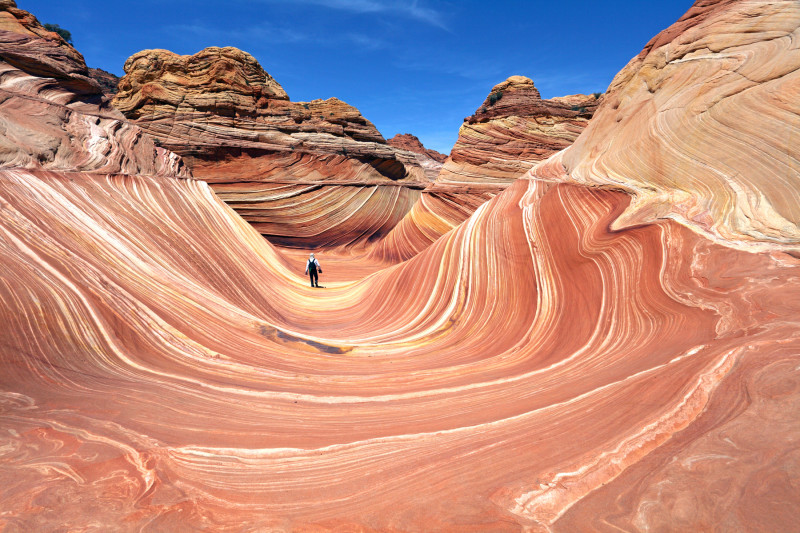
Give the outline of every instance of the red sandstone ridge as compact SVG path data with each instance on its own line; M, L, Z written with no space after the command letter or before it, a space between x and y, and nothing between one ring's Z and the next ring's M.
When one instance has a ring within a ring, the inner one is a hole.
M189 176L179 157L155 145L139 128L131 124L116 110L107 104L100 87L90 76L82 55L56 33L45 30L34 16L16 8L14 1L6 0L0 4L0 105L3 111L3 133L0 137L0 167L92 172L106 174L168 175Z
M181 56L165 50L146 50L129 58L113 104L164 146L183 156L196 177L209 181L216 193L273 242L293 246L341 246L379 237L389 231L406 214L428 180L414 153L389 146L375 127L357 109L335 98L292 103L281 86L248 54L237 49L210 47L192 56Z
M465 119L450 155L445 161L434 183L427 187L412 210L386 238L385 247L376 249L374 254L406 259L412 256L461 223L481 205L506 188L534 165L570 145L585 128L602 99L601 95L574 95L543 100L531 79L521 76L512 76L503 82L494 86L484 102L473 115Z
M425 148L418 138L411 134L397 134L387 141L388 145L417 154L417 160L424 170L426 175L430 181L435 180L447 156L431 149Z
M535 164L572 144L586 126L602 98L594 95L575 95L543 100L531 79L521 76L513 76L495 86L475 114L465 119L456 142L438 180L443 183L478 184L509 183L527 171Z
M113 98L117 91L117 86L120 78L113 74L104 70L95 68L89 68L89 76L99 84L104 95L110 98Z
M426 148L416 136L407 133L405 134L397 134L387 141L388 144L412 152L426 155L435 161L442 163L446 160L447 156L438 152L438 151Z
M398 148L426 156L439 163L443 163L447 159L447 155L442 154L435 150L426 148L416 136L407 133L405 134L397 134L386 142L387 143Z

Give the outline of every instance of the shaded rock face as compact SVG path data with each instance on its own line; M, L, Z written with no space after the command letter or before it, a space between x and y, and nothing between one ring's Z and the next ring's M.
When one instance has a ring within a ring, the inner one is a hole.
M406 214L428 180L416 154L389 146L374 126L357 109L335 98L292 103L280 85L248 54L234 48L208 48L192 56L180 56L165 50L146 50L129 58L113 104L165 147L181 155L197 177L208 181L219 195L272 242L294 247L330 247L350 245L383 236Z
M113 74L104 70L95 68L88 68L89 76L99 84L104 95L109 98L113 98L117 91L117 86L120 78Z
M55 33L45 30L34 16L15 7L14 1L0 4L0 134L0 168L22 168L121 174L191 176L178 156L154 145L153 141L112 107L103 96L100 86L90 76L82 55Z
M800 58L795 45L800 36L800 4L792 1L699 2L676 24L658 36L615 77L591 124L574 145L533 170L531 177L571 181L628 190L635 198L619 225L670 217L710 236L748 248L770 242L796 253L800 248L800 166L795 139L800 138Z
M396 228L386 237L384 245L372 251L374 257L387 257L395 260L409 258L461 223L481 205L506 188L534 165L570 145L580 134L587 125L602 98L600 95L574 95L543 100L529 77L513 76L494 87L475 114L465 119L455 145L439 171L435 182L426 188L421 198Z

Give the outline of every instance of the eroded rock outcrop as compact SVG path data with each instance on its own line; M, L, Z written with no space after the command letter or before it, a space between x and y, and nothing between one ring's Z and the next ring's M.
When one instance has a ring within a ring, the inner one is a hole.
M535 164L570 145L583 130L602 99L601 95L575 95L543 100L531 79L521 76L513 76L494 87L475 114L465 119L455 145L438 174L435 182L426 188L422 196L409 213L384 240L384 244L373 251L373 256L390 258L396 260L409 258L461 223L481 205L506 188Z
M800 55L795 44L800 37L799 5L793 1L699 2L675 25L658 36L616 76L593 121L576 143L531 173L538 178L563 179L593 185L622 188L632 193L635 199L618 226L661 218L673 218L706 234L746 247L772 243L790 250L800 250L800 160L794 140L800 138Z
M438 151L432 149L426 148L416 136L411 134L406 133L404 134L397 134L386 142L392 146L419 154L428 156L431 159L439 163L443 163L447 159L447 155L439 153Z
M535 164L572 144L586 126L601 99L599 95L574 95L546 100L542 100L531 79L521 76L513 76L494 87L485 101L475 114L466 119L438 181L442 183L473 184L509 183L527 171Z
M447 156L436 151L425 147L417 137L411 134L397 134L386 142L396 148L416 153L417 161L424 170L426 176L430 181L434 181L437 177Z
M362 276L348 272L323 290L306 287L301 271L214 194L205 182L173 175L105 173L116 163L100 142L61 145L79 151L45 167L28 164L39 140L77 120L105 120L99 103L92 109L69 76L43 78L5 66L13 99L34 100L37 88L47 84L41 97L69 101L70 114L51 114L45 128L17 138L19 155L3 154L0 187L0 529L12 531L161 530L369 531L701 531L706 529L788 531L796 527L800 470L800 261L767 237L761 252L742 251L666 217L614 229L633 199L619 188L578 183L567 174L516 180L451 231L410 260ZM705 2L655 41L663 46L698 29L718 42L760 26L768 3L739 1L708 9ZM146 144L118 141L119 153L148 171ZM4 127L24 127L18 106L0 106ZM800 4L773 2L771 6L800 23ZM720 152L731 139L715 135L711 147ZM136 128L121 121L115 133L125 138ZM788 139L783 150L794 157L798 147ZM663 79L662 91L685 79Z
M120 82L114 105L168 149L182 155L196 177L206 180L222 198L271 241L289 246L312 247L345 245L376 238L388 232L408 211L427 181L415 154L389 146L375 127L357 109L337 99L291 102L282 87L248 54L237 49L211 47L191 56L181 56L165 50L147 50L133 55L125 64L126 75Z
M179 157L154 145L152 140L107 103L98 84L90 76L82 55L56 33L47 31L30 13L17 9L13 1L5 0L0 7L0 168L21 168L120 174L189 176Z
M109 98L113 98L117 91L117 87L120 78L113 74L102 69L94 68L88 68L89 76L98 83L104 95Z

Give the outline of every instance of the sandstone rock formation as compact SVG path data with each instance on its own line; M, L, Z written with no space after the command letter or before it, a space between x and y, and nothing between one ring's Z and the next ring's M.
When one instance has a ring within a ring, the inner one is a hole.
M521 76L513 76L494 87L475 114L465 119L456 143L433 184L427 187L411 211L386 238L381 247L375 249L372 255L396 260L410 258L461 223L481 205L506 188L535 164L570 145L583 130L602 99L601 95L574 95L543 100L531 79Z
M33 16L17 8L13 1L0 2L0 134L0 168L19 168L147 175L187 175L179 157L156 146L139 128L128 123L120 113L106 104L99 85L91 78L82 56L56 33L45 30Z
M337 99L291 102L282 87L248 54L237 49L211 47L191 56L181 56L165 50L148 50L135 54L125 63L126 76L120 81L114 105L164 146L183 156L196 177L209 181L217 194L274 243L301 247L340 246L377 238L386 233L408 212L427 181L414 153L393 148L357 109Z
M547 100L542 100L531 79L521 76L513 76L494 87L485 101L473 116L467 118L459 133L459 137L441 174L439 181L443 183L474 184L501 183L508 184L530 169L535 164L571 144L585 128L601 98L593 95L575 95Z
M78 144L64 133L58 146L76 153L37 163L41 142L77 123L109 124L97 87L84 80L73 54L46 36L2 30L0 41L26 44L12 49L13 67L3 59L1 120L6 135L25 130L0 158L0 529L7 531L105 530L422 531L790 531L796 528L800 471L800 259L783 252L788 246L767 236L746 250L683 221L660 217L620 226L637 193L629 185L586 184L554 166L570 154L557 155L483 204L461 224L408 261L312 290L286 257L217 197L206 183L156 161L180 161L130 134L141 131L123 120ZM700 0L687 16L654 40L647 53L702 34L716 46L743 33L767 48L781 45L757 31L778 17L800 25L800 6L795 2L732 1L713 5ZM699 137L704 122L690 120L684 135L696 135L718 154L736 144L737 136ZM768 111L776 116L792 92L779 85ZM42 100L40 105L23 121L17 100ZM688 82L680 72L655 89L654 95ZM797 160L800 148L787 138L781 157ZM5 1L0 14L31 21ZM694 87L713 82L702 70L692 72ZM753 168L774 165L767 150ZM702 177L705 159L688 160ZM772 127L792 128L795 114ZM669 153L670 134L655 148ZM761 58L772 69L781 58Z
M426 148L417 137L411 134L406 133L404 134L397 134L386 142L395 147L419 154L428 156L431 159L439 163L443 163L447 158L447 156L438 152L438 151Z
M426 177L433 182L437 177L447 156L431 149L425 148L417 137L411 134L397 134L386 142L396 148L414 153L420 166L424 169Z
M796 2L699 2L674 26L657 37L616 76L595 118L577 143L533 172L534 176L624 189L632 193L635 199L617 226L671 217L710 236L746 247L774 243L793 251L800 249L800 173L800 163L790 147L800 135L800 57L794 44L799 37Z
M99 84L103 94L110 98L113 98L117 91L117 87L120 78L113 74L104 70L95 68L89 68L89 76Z

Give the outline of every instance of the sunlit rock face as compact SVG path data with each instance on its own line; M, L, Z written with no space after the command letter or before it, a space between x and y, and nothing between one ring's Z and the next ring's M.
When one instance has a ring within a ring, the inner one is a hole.
M411 211L372 253L373 256L401 260L411 257L428 246L445 233L460 224L481 205L506 188L535 164L570 145L584 129L602 98L601 94L589 95L574 95L543 100L531 79L521 76L513 76L495 86L475 114L465 119L455 145L438 174L435 182L427 187Z
M426 177L433 182L437 177L447 156L436 151L425 147L417 137L411 134L398 134L387 140L388 144L397 148L415 153L418 162L425 172Z
M521 76L513 76L495 86L475 114L466 119L459 132L459 137L439 177L439 182L446 184L506 185L527 171L535 164L571 144L585 128L600 100L600 96L574 95L546 100L542 100L531 79Z
M4 531L619 531L790 531L796 528L800 471L800 261L765 239L764 251L744 251L667 218L616 228L633 198L618 188L588 187L560 173L557 179L519 179L477 209L464 222L407 261L361 276L357 267L323 289L308 288L301 269L216 196L210 186L179 170L135 174L78 168L97 150L97 162L111 160L101 143L86 142L55 166L33 166L27 156L5 157L0 176L0 527ZM43 94L78 100L70 78L44 77L20 69L7 101L32 98L37 87L49 83ZM120 120L114 137L122 152L149 172L142 144L122 142L135 127ZM12 119L18 108L0 106L0 124L10 132L25 125ZM59 131L79 115L53 115L43 132ZM20 138L19 154L41 153L31 135ZM667 30L672 39L689 29L680 25ZM91 116L89 102L81 103L81 117Z
M183 156L195 176L210 183L218 195L273 243L299 247L327 247L344 246L375 239L387 233L408 212L429 180L414 153L390 146L374 126L357 109L337 99L291 102L282 87L248 54L237 49L210 47L192 56L181 56L165 50L145 50L129 58L113 104L164 146Z
M793 1L759 1L713 2L699 2L676 24L652 40L616 77L589 127L574 145L534 171L533 176L620 188L633 193L634 201L617 226L668 216L711 236L745 247L772 245L796 251L800 245L800 148L800 54L796 44L800 36L800 3Z
M21 168L149 175L189 175L176 155L157 147L139 128L128 123L120 113L108 105L99 85L90 77L82 55L55 33L45 30L32 15L16 8L14 2L0 3L0 136L0 168Z

